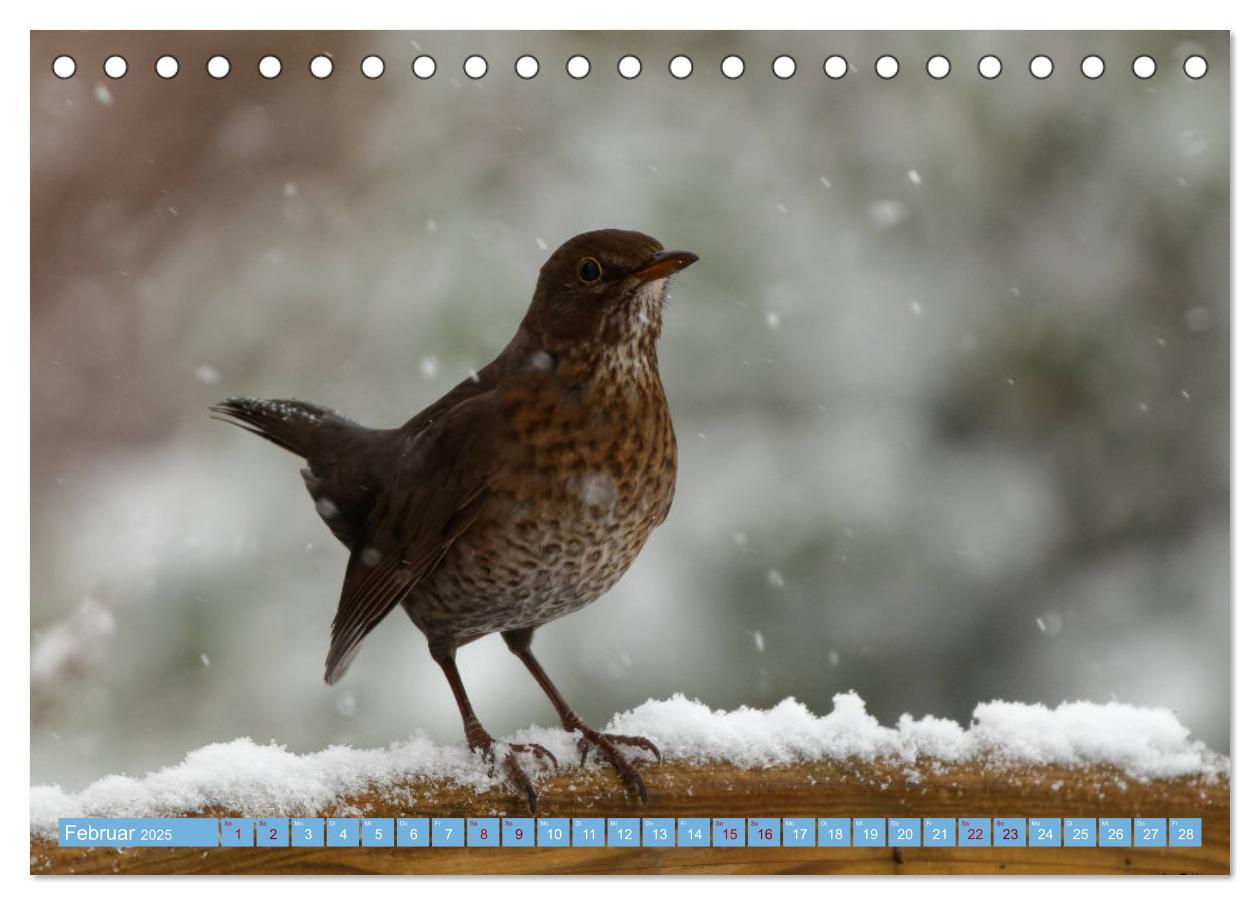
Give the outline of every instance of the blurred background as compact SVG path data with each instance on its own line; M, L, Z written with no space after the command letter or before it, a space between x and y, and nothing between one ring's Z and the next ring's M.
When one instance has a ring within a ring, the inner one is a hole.
M289 454L207 417L206 406L229 395L300 398L328 404L371 426L396 426L496 354L518 325L548 251L578 231L613 226L638 229L702 256L673 286L660 355L681 448L673 512L623 581L599 603L541 630L535 651L578 711L595 726L645 699L683 692L716 707L768 706L790 695L825 713L833 693L854 688L883 722L909 711L967 721L977 701L1092 699L1167 706L1216 749L1229 749L1229 47L1225 33L772 33L178 33L32 34L32 781L80 785L110 771L138 772L178 761L189 748L244 735L306 751L334 743L377 746L420 730L445 741L463 737L448 687L404 613L390 614L338 687L320 681L346 554L318 520ZM464 648L459 659L473 702L492 734L556 718L517 660L493 637ZM1208 76L1192 82L1180 70L1187 53L1207 56ZM929 79L923 63L936 52L954 61L947 80ZM873 60L886 52L902 61L895 80L875 78ZM1157 75L1142 82L1128 68L1139 52L1157 59ZM1105 76L1089 82L1078 67L1088 52L1106 59ZM79 62L73 79L54 79L50 62L64 52ZM1049 80L1031 78L1027 61L1042 52L1056 62ZM358 61L371 52L387 61L382 78L364 79ZM770 60L785 52L798 62L791 80L773 77ZM630 82L615 70L622 54L638 55L644 72ZM564 61L577 52L591 59L589 77L570 79ZM255 68L264 53L281 57L283 74L266 81ZM832 53L847 57L849 74L832 81L821 64ZM415 78L410 63L421 52L437 61L432 79ZM976 75L985 52L1005 61L996 81ZM326 81L306 71L317 52L336 61ZM512 72L523 52L542 62L532 81ZM131 62L122 80L102 74L110 53ZM727 53L748 64L738 81L719 74ZM176 79L153 74L160 54L180 59ZM205 75L212 54L231 59L226 80ZM473 52L490 65L479 81L461 72ZM687 80L668 74L675 53L695 62Z

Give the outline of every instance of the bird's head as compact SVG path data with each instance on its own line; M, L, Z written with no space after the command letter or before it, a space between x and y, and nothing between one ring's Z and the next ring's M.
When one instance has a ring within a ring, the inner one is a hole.
M698 260L698 255L684 251L665 251L658 240L636 231L607 229L580 234L558 247L540 270L537 286L525 323L557 351L568 345L580 345L593 342L614 347L630 343L654 345L660 334L662 305L668 278Z

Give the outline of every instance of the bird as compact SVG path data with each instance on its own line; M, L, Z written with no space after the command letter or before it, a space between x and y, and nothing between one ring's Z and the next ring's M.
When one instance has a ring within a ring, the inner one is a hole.
M582 765L593 751L614 769L628 794L649 797L638 766L643 758L662 756L651 739L595 731L570 707L532 653L535 630L598 600L623 576L672 507L677 475L677 440L657 363L663 308L670 277L699 260L693 252L668 250L656 239L633 230L603 229L577 235L556 248L540 269L535 289L520 326L498 356L394 430L365 427L325 406L302 401L233 397L211 407L211 416L241 427L306 460L300 472L317 513L349 553L323 678L330 686L343 676L368 634L398 605L424 637L455 698L468 747L494 770L499 765L536 814L538 795L518 756L531 755L538 767L559 766L553 752L533 743L497 745L473 709L455 661L459 647L497 632L539 685L568 733L575 733Z

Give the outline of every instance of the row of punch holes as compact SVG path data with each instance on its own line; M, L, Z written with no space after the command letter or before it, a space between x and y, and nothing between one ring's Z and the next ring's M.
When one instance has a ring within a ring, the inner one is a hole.
M997 79L1003 72L1003 62L997 55L988 54L979 58L976 67L982 79ZM361 59L359 68L365 78L375 80L385 74L386 64L381 55L369 54ZM937 53L925 62L926 73L933 79L945 79L950 73L953 65L947 56ZM885 53L876 59L873 70L880 79L892 79L898 75L901 65L895 56ZM1198 80L1207 74L1208 62L1202 55L1192 54L1183 59L1182 70L1189 79ZM1133 58L1130 67L1135 77L1144 80L1152 78L1158 67L1153 56L1143 54ZM845 57L833 54L824 60L822 70L829 79L842 79L851 69ZM1028 71L1036 80L1048 79L1056 67L1049 56L1040 54L1030 58ZM481 79L489 72L489 64L483 56L472 54L463 61L463 73L470 79ZM778 79L790 79L796 74L797 64L793 57L785 54L774 58L769 69ZM318 54L308 64L310 75L317 79L328 79L335 69L331 55ZM588 58L579 54L567 58L565 69L571 78L581 80L591 73L592 65ZM521 79L533 79L542 69L537 57L526 54L515 60L515 72ZM411 70L418 79L429 79L437 73L437 64L432 56L421 54L412 61ZM1100 78L1107 68L1102 57L1092 54L1081 59L1080 72L1089 80ZM124 56L115 54L105 59L103 66L104 74L111 79L122 79L130 68ZM727 79L738 79L745 74L745 61L738 55L728 55L720 62L720 70ZM617 62L617 72L625 79L636 79L643 70L642 62L634 55L624 55ZM173 79L180 71L179 61L169 54L156 58L154 70L161 79ZM206 71L214 79L225 79L233 68L227 56L216 55L207 60ZM691 57L676 54L669 62L668 69L673 78L687 79L694 69ZM61 80L75 76L77 64L73 57L63 54L53 59L52 72ZM276 55L265 55L257 64L259 74L267 80L279 77L284 67Z

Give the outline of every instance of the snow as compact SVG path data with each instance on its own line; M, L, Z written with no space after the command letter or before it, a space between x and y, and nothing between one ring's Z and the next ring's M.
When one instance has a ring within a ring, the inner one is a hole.
M217 368L208 364L201 364L195 368L194 375L198 381L208 385L218 384L221 380L221 375Z
M1137 781L1190 776L1213 780L1228 773L1228 761L1194 739L1170 710L1114 703L1070 702L1055 707L999 701L977 705L969 727L944 718L902 716L894 727L881 726L855 692L834 695L831 713L817 716L791 697L768 709L715 710L679 694L667 700L651 700L612 719L607 731L652 737L668 761L729 762L741 768L770 767L823 759L853 759L903 763L908 776L918 775L922 765L978 761L999 768L1040 765L1116 767ZM209 745L188 754L180 765L152 772L141 779L110 775L73 794L47 784L31 788L31 832L52 836L58 817L103 816L171 816L217 808L252 816L311 815L351 796L390 790L400 810L416 803L402 785L418 779L458 784L480 792L502 781L502 770L489 777L485 766L461 745L440 745L419 734L386 748L364 749L336 746L311 754L296 754L277 744L259 744L247 738ZM580 769L574 738L560 729L529 727L504 741L541 743L557 755L561 768ZM604 769L594 762L585 769Z
M31 650L30 671L32 689L37 691L56 684L68 675L82 673L104 658L109 642L116 630L116 622L112 611L94 598L86 597L69 617L35 636Z

